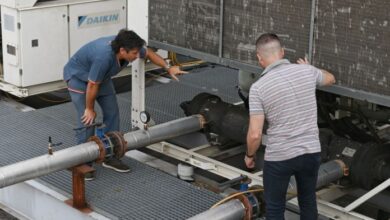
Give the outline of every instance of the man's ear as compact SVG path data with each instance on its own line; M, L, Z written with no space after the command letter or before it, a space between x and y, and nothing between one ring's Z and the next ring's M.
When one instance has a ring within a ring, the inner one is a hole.
M259 64L262 60L261 56L257 53L256 54Z
M280 58L283 58L285 54L285 52L284 48L281 48L281 55L282 57Z
M120 47L119 52L121 54L125 54L127 51L124 49L126 48Z

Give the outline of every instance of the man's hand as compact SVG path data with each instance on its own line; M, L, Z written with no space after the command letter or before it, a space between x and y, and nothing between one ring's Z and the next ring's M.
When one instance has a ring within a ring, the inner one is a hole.
M175 76L178 75L187 74L188 72L180 70L181 69L177 66L173 66L169 68L168 71L169 74L174 80L179 81L179 79Z
M248 168L250 168L251 169L255 167L255 162L254 157L251 157L245 156L244 161L245 159L245 163L247 167Z
M310 64L307 58L305 57L304 59L300 58L297 60L297 63L300 64L309 64L310 66Z
M83 124L86 125L91 125L94 121L94 120L96 117L96 112L92 109L85 109L84 114L81 118Z

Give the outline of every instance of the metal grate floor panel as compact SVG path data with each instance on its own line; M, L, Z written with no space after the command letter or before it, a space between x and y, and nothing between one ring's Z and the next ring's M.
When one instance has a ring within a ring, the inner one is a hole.
M222 197L209 191L195 187L170 175L129 158L125 158L124 162L131 166L132 172L120 174L96 165L97 175L96 180L87 182L87 198L91 206L98 212L110 218L119 219L186 219L206 210ZM0 165L2 166L41 155L47 153L47 144L48 136L52 136L55 143L62 142L63 144L54 150L58 150L75 145L74 133L73 129L76 124L76 112L72 103L68 103L28 112L20 112L8 111L0 101L0 124L5 125L0 127L1 140L0 145ZM146 89L146 107L156 122L160 123L184 116L179 106L180 103L191 99L200 92L209 92L221 96L225 101L236 102L240 100L234 88L237 83L237 72L221 67L210 68L198 69L187 75L181 77L179 82L172 82L167 84L151 86ZM69 196L71 192L71 173L67 171L62 171L40 178L42 182ZM121 117L121 130L125 132L129 131L131 127L130 111L131 103L131 93L118 94L118 100ZM8 117L1 117L3 113ZM99 110L97 115L101 115Z
M15 111L14 107L10 106L9 104L4 101L1 100L1 95L0 98L0 117L7 116L14 113Z
M120 174L111 170L105 169L100 166L96 165L97 177L95 181L87 182L87 198L92 207L97 211L101 210L119 219L162 219L160 216L165 216L163 219L185 219L205 210L221 198L219 196L203 189L199 189L192 185L146 165L129 158L125 158L124 162L130 166L132 170L130 173ZM0 144L0 148L2 152L0 163L2 166L37 156L47 153L47 138L50 134L56 142L63 142L62 146L55 149L59 150L73 145L73 134L71 126L46 115L42 114L38 111L32 111L32 112L13 114L12 117L4 117L0 118L0 123L8 125L0 127L0 131L4 140ZM62 171L39 178L52 187L70 195L71 193L71 173L68 171Z

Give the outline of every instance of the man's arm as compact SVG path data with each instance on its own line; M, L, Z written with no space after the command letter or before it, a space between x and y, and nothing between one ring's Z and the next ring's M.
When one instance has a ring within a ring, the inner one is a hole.
M322 79L320 87L321 86L329 86L335 83L335 79L334 75L327 71L328 70L320 69L322 73L323 78ZM300 58L297 61L298 64L305 64L310 65L310 63L306 57L304 59Z
M258 149L261 143L263 126L264 125L265 117L263 114L257 114L255 115L251 115L250 118L249 126L247 136L247 150L245 158L245 162L247 167L250 168L254 168L255 164L255 156Z
M148 48L146 56L146 58L150 59L150 61L159 66L167 70L167 71L171 77L177 81L179 81L176 75L180 75L183 74L188 73L188 72L180 70L181 69L177 66L175 66L169 67L163 58L162 58L152 50L153 49Z
M84 112L84 115L81 117L82 123L86 124L84 125L89 125L93 123L96 116L96 112L94 110L94 105L97 95L99 88L99 84L91 81L88 81L86 92L86 108Z

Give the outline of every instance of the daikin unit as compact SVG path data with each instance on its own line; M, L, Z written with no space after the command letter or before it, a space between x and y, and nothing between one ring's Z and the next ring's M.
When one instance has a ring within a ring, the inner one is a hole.
M0 80L0 89L4 90L19 96L27 96L63 87L62 77L63 67L71 56L85 43L103 36L114 35L121 29L127 26L126 10L127 0L50 0L39 1L23 0L0 0L1 10L2 63L3 67L3 73Z

